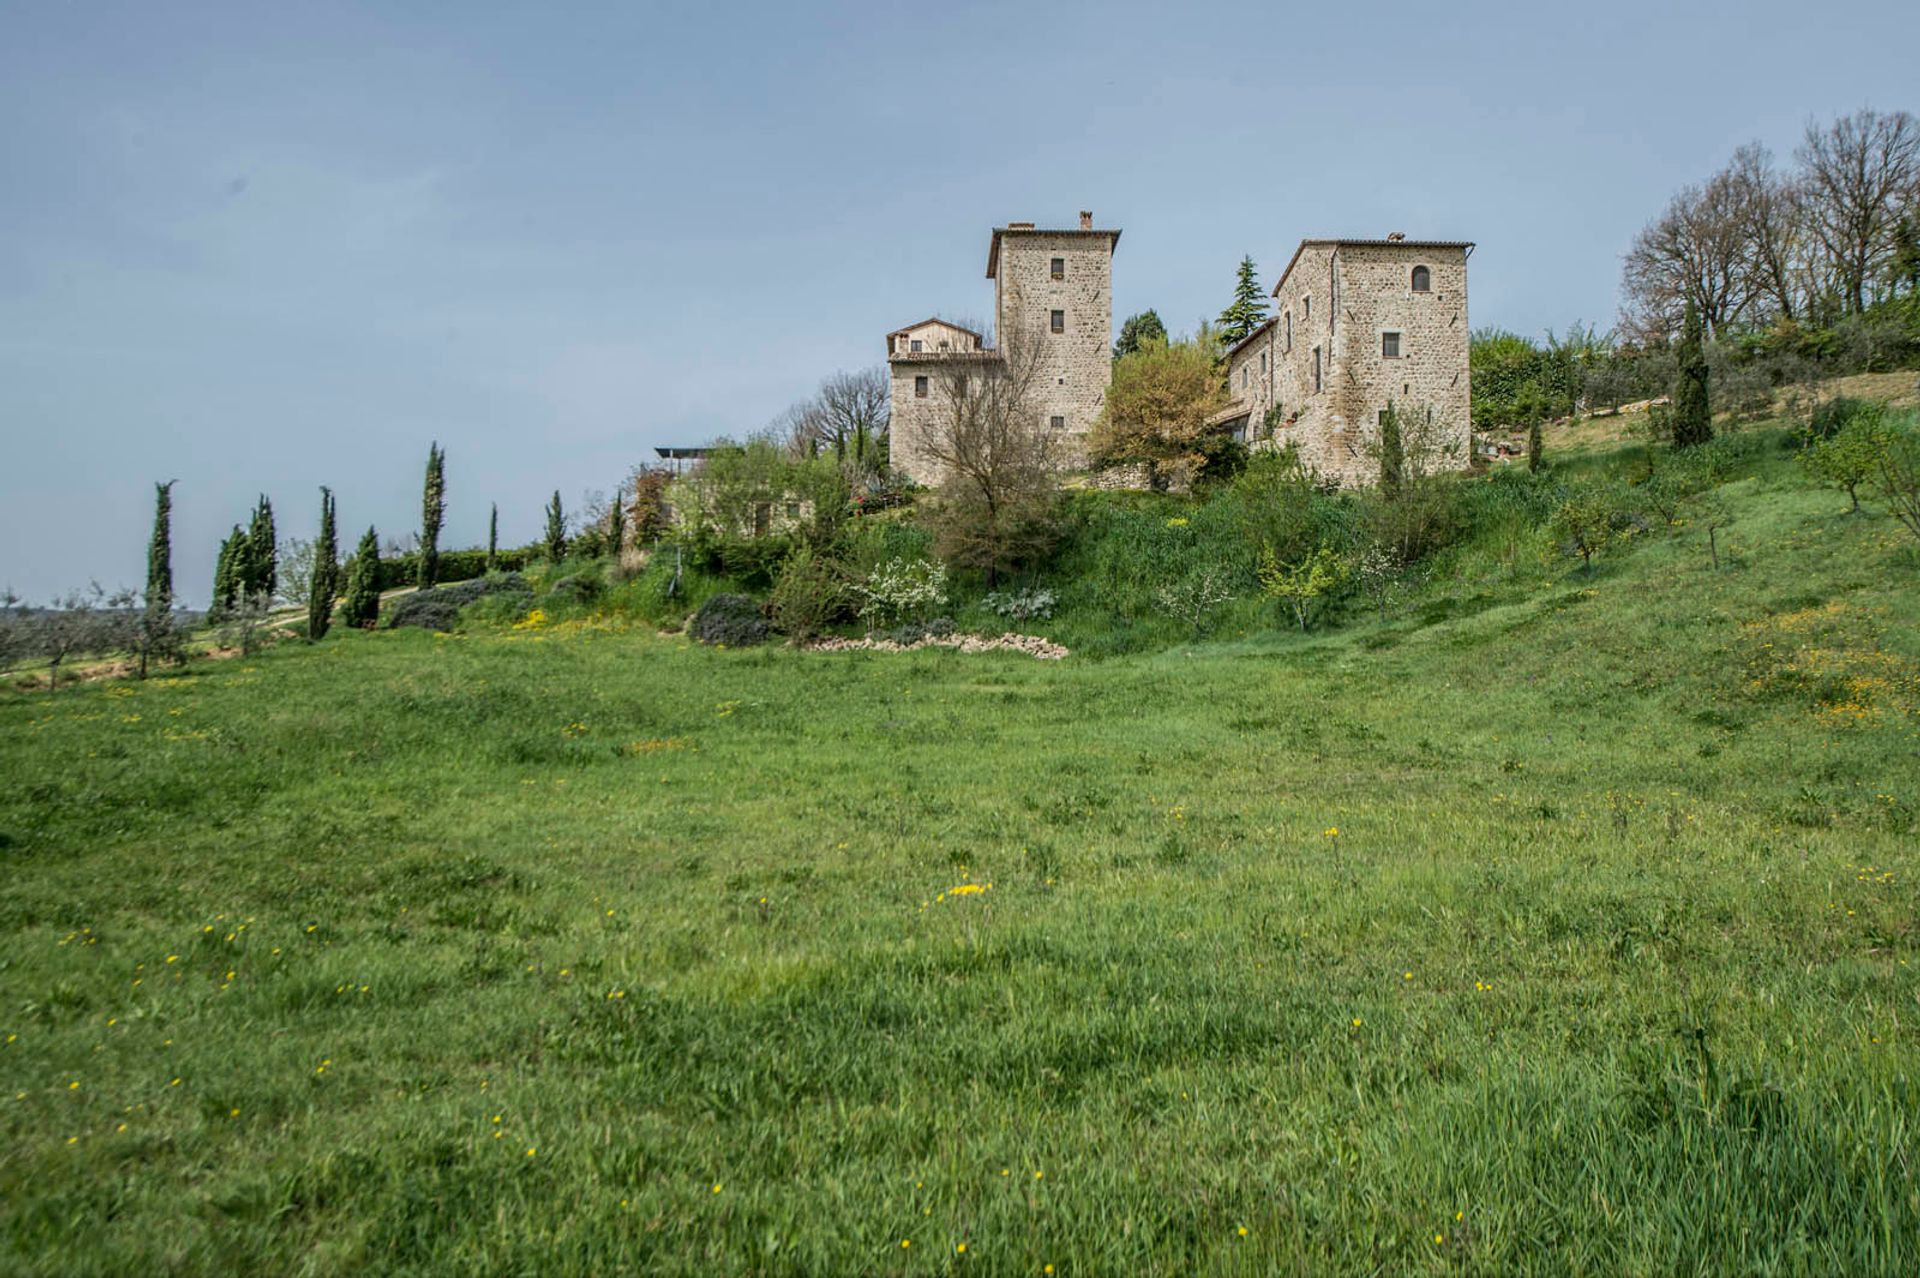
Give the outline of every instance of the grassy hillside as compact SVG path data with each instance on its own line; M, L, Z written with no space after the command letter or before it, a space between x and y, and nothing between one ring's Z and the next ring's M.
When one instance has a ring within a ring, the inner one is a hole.
M1767 443L1720 490L1734 517L1716 573L1698 528L1649 533L1587 572L1489 528L1403 616L1304 638L1239 622L1247 637L1106 660L702 650L617 621L345 636L150 681L0 696L0 1114L0 1245L10 1272L534 1273L1911 1273L1919 1270L1916 817L1920 802L1920 561L1891 520L1852 516Z

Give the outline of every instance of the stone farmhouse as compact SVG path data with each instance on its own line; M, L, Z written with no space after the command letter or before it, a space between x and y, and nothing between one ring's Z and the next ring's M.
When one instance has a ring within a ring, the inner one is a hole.
M1381 239L1309 239L1302 242L1273 290L1275 314L1227 352L1229 403L1209 424L1261 450L1290 446L1321 476L1345 484L1370 483L1378 470L1369 450L1389 402L1400 408L1409 441L1425 440L1432 465L1465 469L1470 460L1468 337L1466 262L1474 246L1465 241L1414 241L1397 234ZM993 229L985 274L995 283L994 346L981 333L935 317L888 333L892 466L916 482L932 485L943 477L927 448L946 408L941 385L961 364L997 376L1009 348L1038 352L1037 412L1061 438L1070 467L1085 467L1084 438L1103 408L1112 368L1112 260L1121 231L1094 227L1091 213L1082 211L1076 229L1047 229L1022 221Z

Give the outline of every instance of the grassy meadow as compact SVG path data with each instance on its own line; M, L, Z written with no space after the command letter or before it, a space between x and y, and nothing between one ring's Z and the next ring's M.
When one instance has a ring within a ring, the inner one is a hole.
M0 694L0 1269L11 1273L766 1274L1498 1273L1911 1274L1919 1270L1920 558L1891 520L1851 515L1774 449L1728 480L1720 571L1695 527L1651 533L1584 573L1576 561L1488 548L1398 617L1301 637L1283 630L1106 659L704 649L615 618L337 636L146 680Z

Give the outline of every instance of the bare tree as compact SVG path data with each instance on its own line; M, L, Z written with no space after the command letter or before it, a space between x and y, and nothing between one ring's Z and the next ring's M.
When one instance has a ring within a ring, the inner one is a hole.
M1038 389L1044 334L1017 334L996 360L957 359L938 377L942 406L923 445L928 459L942 477L935 523L939 553L959 565L983 569L991 587L1002 570L1045 549L1053 541L1052 512L1056 494L1057 437L1041 421Z
M1739 187L1726 171L1704 184L1686 187L1674 196L1663 214L1639 233L1626 255L1622 290L1628 300L1627 325L1638 337L1663 341L1676 332L1687 301L1693 302L1712 333L1739 319L1753 300L1754 287L1748 263L1746 230Z
M1770 150L1756 141L1737 149L1724 175L1734 191L1736 213L1740 219L1752 295L1755 303L1767 305L1776 316L1795 319L1808 288L1806 253L1805 205L1794 182L1774 168Z
M57 688L61 666L71 657L105 650L114 642L110 621L101 611L108 601L104 591L96 581L87 591L72 591L36 614L29 635L29 652L48 661L48 688Z
M862 470L876 469L885 456L890 407L890 384L885 369L877 366L855 372L840 371L825 379L813 397L793 405L776 421L776 428L802 456L829 451L840 461Z
M1901 218L1920 198L1920 122L1906 112L1882 113L1866 108L1822 128L1810 122L1803 142L1796 154L1803 169L1808 228L1841 301L1850 314L1863 313L1868 301L1868 289L1897 249L1895 231Z

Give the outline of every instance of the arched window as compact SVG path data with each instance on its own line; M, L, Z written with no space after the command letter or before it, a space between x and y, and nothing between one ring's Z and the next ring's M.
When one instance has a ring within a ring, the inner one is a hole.
M1423 264L1413 268L1411 276L1411 290L1417 292L1431 292L1431 276L1429 268Z

